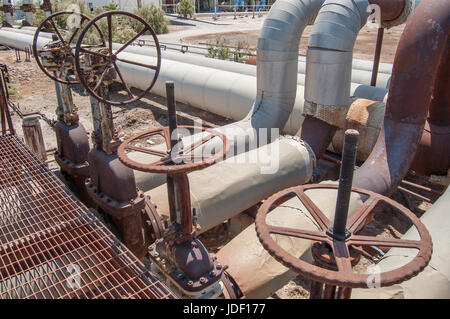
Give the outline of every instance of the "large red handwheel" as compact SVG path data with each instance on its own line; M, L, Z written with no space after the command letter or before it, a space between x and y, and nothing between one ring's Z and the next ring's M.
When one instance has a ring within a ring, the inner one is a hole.
M260 241L269 254L285 266L305 277L314 281L336 286L355 288L366 288L370 274L359 274L354 272L352 268L353 259L349 251L353 247L357 248L374 246L390 248L397 247L410 248L418 250L417 255L405 265L393 270L380 273L378 285L383 286L389 286L406 280L416 275L426 267L432 255L432 241L429 233L421 221L409 210L393 200L378 194L361 189L353 188L352 191L368 197L361 207L350 216L347 222L347 229L350 235L344 240L336 240L330 234L329 230L332 226L332 223L304 192L308 190L319 189L337 189L337 185L310 184L286 189L275 194L266 200L258 211L255 222L257 235ZM359 235L375 208L381 201L393 207L410 221L417 230L421 240L410 240ZM290 254L285 250L270 236L272 234L300 238L326 244L330 247L332 261L337 267L337 271L330 270L301 260L297 257ZM297 197L302 203L320 229L314 231L268 225L266 221L267 214L293 197Z
M152 136L159 135L163 137L168 150L171 144L170 139L169 127L164 127L160 128L155 128L135 135L123 142L118 149L118 156L120 161L125 165L136 170L153 173L172 174L177 174L186 173L204 168L212 165L225 157L230 148L230 145L225 136L217 131L206 128L201 128L201 138L197 141L174 152L162 151L154 148L156 147L149 148L133 145L143 140L146 140ZM160 160L150 163L139 162L128 157L127 152L134 151L159 156ZM204 146L214 139L220 139L222 145L220 150L214 152L214 154L195 153L195 150ZM199 127L189 126L178 126L178 129L199 130Z
M32 48L33 54L40 69L51 79L57 82L69 85L79 84L78 78L76 79L74 50L75 50L78 32L91 20L85 15L77 12L69 11L63 11L52 14L41 22L34 35ZM39 39L43 39L42 34L43 31L49 32L53 31L57 40L51 41L42 48L38 48ZM105 45L105 40L99 27L95 23L91 25L95 28L99 41ZM66 25L67 30L58 27L56 21L62 20ZM92 47L89 45L83 44L82 47ZM75 78L69 78L73 74ZM68 72L63 72L65 70Z
M90 21L82 31L77 43L75 53L75 64L77 73L81 83L88 92L88 93L99 101L111 105L126 105L138 101L148 93L154 85L159 74L161 63L161 54L159 42L155 32L147 22L138 16L125 11L108 11L97 16ZM129 60L120 56L120 53L148 32L154 43L154 50L156 50L156 63L143 63ZM132 92L117 64L119 62L124 65L131 65L155 71L154 72L145 89L138 94ZM109 100L103 93L102 89L102 85L106 81L111 81L111 74L117 75L128 95L127 99L120 101ZM95 50L82 46L91 29L97 24L102 26L106 23L106 31L107 43L101 47L97 46ZM125 19L129 19L131 24L141 30L125 40L122 40L123 43L115 48L113 44L113 37L116 27L120 27L120 22ZM86 63L85 59L87 56L91 59L98 59L103 66L93 73L92 66L82 67Z

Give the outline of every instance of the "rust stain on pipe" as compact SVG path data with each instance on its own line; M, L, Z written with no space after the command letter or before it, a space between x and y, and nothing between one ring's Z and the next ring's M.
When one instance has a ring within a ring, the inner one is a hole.
M364 188L385 195L390 195L400 182L412 163L421 137L428 111L433 101L433 96L444 72L440 72L448 59L448 36L450 32L450 1L443 1L423 0L413 13L404 30L396 54L383 127L373 151L362 167L355 172L354 187Z
M397 19L402 13L405 8L405 0L369 0L370 5L371 4L375 4L379 6L380 6L381 12L381 19L384 21L391 21Z

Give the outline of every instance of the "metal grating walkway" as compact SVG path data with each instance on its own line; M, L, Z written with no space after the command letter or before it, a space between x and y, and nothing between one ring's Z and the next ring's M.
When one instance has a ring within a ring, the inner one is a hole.
M78 201L62 182L37 159L17 136L2 136L0 140L0 298L176 298L165 285L158 280L82 203Z

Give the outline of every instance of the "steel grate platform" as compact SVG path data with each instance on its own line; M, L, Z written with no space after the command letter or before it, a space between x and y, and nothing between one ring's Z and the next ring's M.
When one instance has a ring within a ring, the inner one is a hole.
M174 294L162 283L101 223L99 219L80 202L74 196L62 182L15 136L2 136L0 140L0 298L171 298L175 298Z

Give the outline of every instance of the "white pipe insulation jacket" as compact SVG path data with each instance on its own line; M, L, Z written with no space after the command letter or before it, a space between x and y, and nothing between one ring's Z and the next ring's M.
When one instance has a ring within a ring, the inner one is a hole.
M184 53L161 51L162 59L164 59L212 68L216 69L253 76L256 76L256 66L252 65L217 59L209 58L202 55L198 55L189 53ZM370 85L373 62L365 60L353 59L352 66L352 82L359 84ZM388 88L390 77L392 70L392 64L380 63L378 73L376 87L384 89ZM129 46L123 51L146 56L156 56L156 50L153 48L137 46ZM305 85L306 57L299 56L298 68L297 85ZM13 28L0 28L0 30L5 31L25 34L33 36L37 28L31 27L22 27L21 29ZM39 37L51 39L53 33L41 32ZM117 50L123 44L113 43L113 48Z
M370 13L367 9L369 5L368 0L326 0L323 5L312 28L308 46L307 54L304 113L317 118L334 126L338 126L342 121L350 104L350 88L352 68L352 60L354 44L359 31L366 23Z
M201 227L200 234L239 214L243 211L255 205L272 194L283 189L308 182L311 178L316 160L313 152L307 144L298 137L282 136L271 143L227 159L210 167L197 171L188 174L190 185L192 208L196 209L197 222ZM158 214L170 216L167 194L167 187L165 184L146 192L158 209Z
M353 289L352 294L352 298L359 299L359 298L370 299L374 298L381 299L449 299L450 297L450 228L450 219L448 215L450 204L450 187L448 187L445 193L425 213L421 218L422 223L424 224L432 237L433 245L433 251L431 259L426 268L416 276L406 281L392 286L372 289ZM418 252L415 250L401 248L392 248L382 259L377 265L382 272L398 268L412 260ZM411 229L401 238L407 240L419 240L420 238L415 227L411 227Z
M166 59L201 66L208 67L220 70L243 74L252 76L256 76L256 66L252 65L223 60L215 59L193 54L162 51L162 59ZM373 62L369 61L354 59L352 64L353 68L352 73L352 82L366 85L370 85L371 80L372 68ZM388 88L390 77L392 70L392 64L381 63L379 69L377 80L376 87L384 89ZM130 46L125 49L125 52L133 53L145 56L155 56L157 51L153 48L134 46ZM306 57L299 56L298 68L297 85L305 85ZM113 49L118 49L121 45L117 44L113 44Z
M285 285L294 278L297 274L280 263L268 253L260 243L253 223L230 241L216 255L220 263L228 266L226 271L234 279L245 298L266 298ZM320 230L320 226L316 224L308 211L298 198L294 197L273 210L267 215L266 222L271 225L275 226L314 231ZM273 235L272 237L280 247L290 254L308 262L312 262L311 249L311 241L303 239L281 235ZM337 196L337 190L315 189L304 192L331 221L333 219ZM349 217L362 205L361 195L352 192L350 202Z

